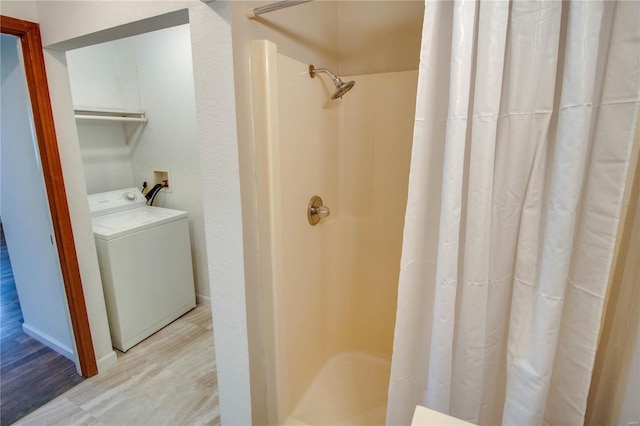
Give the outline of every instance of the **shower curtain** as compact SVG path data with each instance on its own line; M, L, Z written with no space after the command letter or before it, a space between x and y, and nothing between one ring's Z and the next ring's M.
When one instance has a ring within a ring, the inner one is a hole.
M565 1L462 1L426 1L413 145L387 417L387 424L409 424L416 403L479 424L537 425L544 424L582 424L584 416L628 164L640 101L640 2Z

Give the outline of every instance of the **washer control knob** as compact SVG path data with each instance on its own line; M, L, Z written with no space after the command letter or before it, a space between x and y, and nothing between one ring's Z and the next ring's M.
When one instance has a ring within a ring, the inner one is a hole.
M126 192L124 195L125 200L130 201L136 201L136 195L132 192Z

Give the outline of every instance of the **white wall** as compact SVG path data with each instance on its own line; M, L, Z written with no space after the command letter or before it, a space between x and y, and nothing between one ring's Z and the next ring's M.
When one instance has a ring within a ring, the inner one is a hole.
M2 202L1 215L18 295L24 319L23 329L28 334L76 362L74 343L70 328L69 318L57 250L52 238L53 232L37 145L32 126L32 116L23 64L19 54L19 38L2 34L1 39L1 74L2 84L1 91L2 105L0 117L1 121L1 163L2 184L0 191Z
M31 1L4 1L0 3L0 12L3 16L7 16L29 21L33 22L37 22L37 14L36 3Z
M202 194L209 189L202 187L194 86L191 44L189 24L135 36L133 44L138 74L140 105L145 112L149 121L141 132L132 154L133 177L137 187L145 180L152 186L154 169L170 170L170 192L163 191L156 199L155 205L188 211L195 284L199 302L208 300L210 296L202 203Z
M214 2L202 7L190 9L190 18L198 131L200 146L201 170L205 232L211 292L218 381L222 424L249 425L252 421L252 410L249 374L249 368L243 246L243 212L241 206L237 129L235 111L233 59L231 49L231 32L228 2Z
M80 47L132 35L157 24L156 16L187 9L191 30L198 133L201 163L202 185L208 189L203 195L204 217L214 324L221 417L223 424L250 424L251 412L242 249L242 213L241 209L233 84L230 20L225 2L204 3L199 1L176 1L83 2L51 1L36 2L45 53L45 62L68 201L95 351L98 358L111 347L93 236L86 198L86 190L64 51L51 50L51 45L60 50ZM160 17L162 22L184 24L183 13ZM2 0L3 10L20 11L22 2Z
M67 52L67 61L73 97L74 107L78 109L88 108L99 109L132 110L139 110L140 106L136 72L136 59L133 44L133 38L125 38Z
M128 38L67 52L67 62L73 96L74 108L79 109L140 110L136 71L136 66L132 39ZM77 126L88 194L110 191L134 186L133 171L131 160L131 146L135 143L135 139L130 142L126 136L125 129L133 134L138 126L124 123L86 120L77 120Z
M136 186L133 176L133 170L131 160L131 146L125 137L123 124L118 122L111 122L84 120L77 122L78 136L80 142L85 181L88 195Z
M118 360L112 347L104 298L88 206L87 194L75 121L64 52L45 50L44 55L55 127L72 228L91 332L93 346L99 372L103 371Z
M16 1L12 2L0 2L0 14L4 16L8 16L30 21L37 21L37 12L35 2L21 1Z

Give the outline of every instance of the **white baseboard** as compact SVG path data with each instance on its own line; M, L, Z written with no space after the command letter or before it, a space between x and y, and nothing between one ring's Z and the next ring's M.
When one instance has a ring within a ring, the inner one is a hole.
M211 299L209 296L199 295L201 294L196 294L196 303L198 304L211 306Z
M24 333L57 352L76 363L77 359L73 349L54 338L30 325L26 323L23 323L22 326Z
M111 352L96 361L97 363L98 373L101 373L113 365L117 362L117 354L112 350Z

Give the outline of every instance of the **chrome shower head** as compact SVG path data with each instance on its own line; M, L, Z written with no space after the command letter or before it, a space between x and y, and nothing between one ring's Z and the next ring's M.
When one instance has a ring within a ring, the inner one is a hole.
M335 93L332 95L331 99L335 99L340 98L350 90L355 85L355 81L341 82L343 81L339 78L338 77L339 83L340 84L336 84L337 89Z
M336 92L332 95L331 99L335 99L340 98L350 90L355 85L355 81L349 81L345 83L341 79L328 69L324 68L316 68L312 65L309 65L309 74L313 79L317 73L325 73L329 75L333 82L336 87Z

